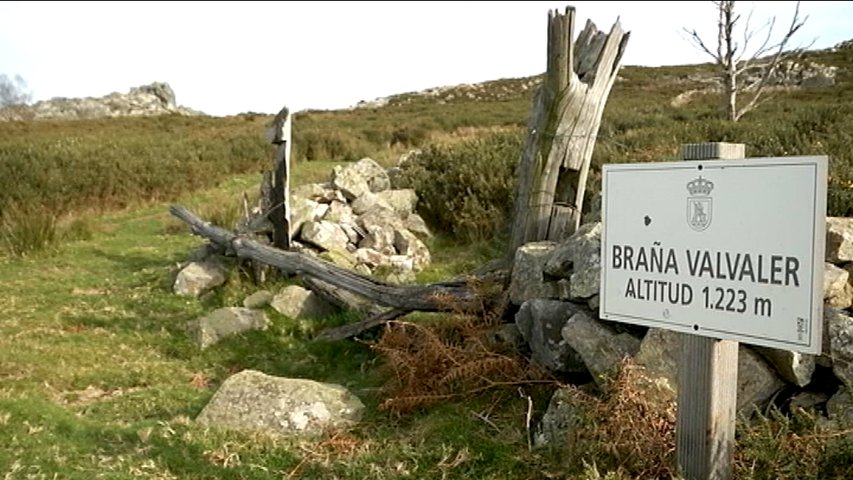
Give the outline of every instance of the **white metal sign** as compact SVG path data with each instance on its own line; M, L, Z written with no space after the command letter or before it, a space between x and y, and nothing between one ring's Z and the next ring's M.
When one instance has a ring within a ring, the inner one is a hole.
M806 353L821 353L823 317L823 279L825 250L826 192L828 157L819 156L603 165L602 208L603 223L600 318Z

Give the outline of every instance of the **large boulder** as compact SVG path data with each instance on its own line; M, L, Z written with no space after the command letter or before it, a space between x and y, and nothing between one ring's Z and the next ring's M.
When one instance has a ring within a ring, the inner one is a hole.
M829 399L829 395L823 392L809 391L805 390L795 393L791 398L789 404L789 409L791 412L795 412L801 409L804 410L812 410L822 404L826 404Z
M354 253L356 259L358 263L366 266L371 269L373 269L381 265L385 265L390 264L389 256L371 248L358 248Z
M323 204L310 199L297 196L292 196L290 204L290 232L293 237L297 237L301 232L303 225L309 222L314 222L320 220L330 208L330 204Z
M293 319L320 319L336 312L335 307L331 305L322 298L312 291L296 285L292 285L283 288L271 301L271 305L276 311Z
M243 301L243 306L247 308L256 309L261 309L269 305L274 297L273 293L266 290L260 290L253 293L246 297Z
M542 418L533 435L533 446L537 448L549 447L565 455L574 455L576 433L582 428L595 428L589 420L595 420L588 417L590 409L600 412L602 405L589 405L587 400L572 387L564 388L555 391ZM661 379L648 377L642 369L628 363L629 370L623 378L630 385L626 391L615 391L610 388L608 393L619 397L616 402L631 402L645 409L654 416L674 423L676 410L673 392L668 384ZM637 401L634 391L643 391L641 400Z
M853 318L835 308L825 308L825 325L823 357L829 359L834 374L841 382L849 387L853 388Z
M826 261L834 263L841 263L853 261L853 218L835 217L828 217L826 220Z
M402 222L393 212L382 209L373 209L358 217L357 222L364 232L364 237L359 243L358 247L372 249L389 256L397 253L394 243L396 230L403 229Z
M597 265L573 273L569 279L569 298L572 300L578 300L591 299L599 294L600 289L601 265Z
M564 325L561 332L562 339L582 358L585 365L597 383L602 384L606 377L615 373L618 366L624 358L634 356L640 348L640 340L627 333L621 333L617 332L607 325L579 310Z
M322 218L323 220L334 223L343 225L345 224L352 225L356 225L356 215L350 205L341 201L334 201L329 204L329 209Z
M568 278L573 272L600 265L601 222L594 222L583 225L567 239L557 245L543 270L549 275L564 278Z
M224 307L216 310L205 316L190 322L189 329L193 338L198 346L203 349L208 347L225 338L237 335L246 331L267 329L270 323L264 312L252 309L239 307Z
M583 426L583 420L577 406L577 401L572 398L572 391L566 388L560 388L554 392L533 436L533 446L537 448L550 448L562 451L566 449L571 453L571 445L567 445L571 432Z
M412 213L404 220L404 227L416 235L422 240L426 240L432 237L431 232L422 217L416 213Z
M664 329L650 328L642 339L639 351L635 357L635 362L646 369L649 375L666 378L672 387L676 389L676 383L678 372L678 362L681 356L681 338L682 334Z
M785 350L763 347L753 347L753 349L762 355L774 368L783 379L798 386L802 387L810 383L816 366L815 356L803 353Z
M738 373L737 410L743 413L756 406L762 407L777 392L784 386L784 382L778 378L775 371L756 353L744 345L740 345L738 355ZM645 368L649 375L663 377L672 387L675 392L678 388L678 366L681 359L681 336L686 334L660 329L652 328L646 333L635 361Z
M837 427L841 429L853 428L853 390L851 387L843 386L827 401L827 412L829 420L835 422Z
M849 282L849 272L830 263L826 263L824 277L824 299L825 303L832 307L840 309L849 308L853 302L853 287Z
M353 270L357 264L358 261L354 253L352 253L347 250L341 250L337 248L332 248L334 249L327 250L318 254L318 258L326 261L342 268Z
M397 190L386 190L378 193L377 196L388 205L389 205L396 214L402 219L406 219L409 215L415 211L418 201L418 197L414 189L399 189Z
M338 429L351 427L359 421L363 413L364 405L359 399L342 386L318 382L310 380L274 377L254 370L245 370L228 378L221 386L195 420L200 424L219 428L246 431L262 431L266 433L289 436L317 436L329 429Z
M394 210L392 206L382 197L378 194L373 193L368 191L363 194L354 200L350 204L352 211L356 215L361 215L375 209L383 209L393 212Z
M398 253L413 259L414 271L421 271L429 265L431 261L431 256L429 250L423 242L413 233L406 229L395 229L394 246Z
M349 238L345 231L337 224L321 220L322 221L311 221L307 222L302 226L302 230L300 236L302 240L323 250L340 250L345 251L349 242Z
M168 83L162 82L155 82L150 84L137 87L133 87L130 89L129 96L140 95L151 95L159 100L165 108L172 108L176 107L176 97L174 91Z
M313 183L300 185L291 190L291 198L297 197L313 201L318 203L329 204L336 201L341 202L345 201L343 194L330 183Z
M363 158L363 159L345 166L336 166L333 171L332 180L332 185L343 193L348 200L353 200L368 192L378 193L386 190L390 188L390 180L385 169L373 160L369 158Z
M563 338L561 333L564 326L574 314L580 311L581 307L575 304L556 300L538 299L531 299L523 303L515 317L515 323L522 336L529 346L533 360L549 370L556 372L582 373L586 371L586 367L582 358Z
M225 283L226 279L224 269L220 263L212 260L208 260L200 262L191 262L178 273L173 286L174 293L182 296L197 297Z
M738 389L737 410L745 412L754 407L761 408L770 401L773 396L785 386L784 382L780 379L775 370L754 351L745 345L740 345L738 355Z
M544 272L550 276L569 279L569 297L573 300L588 299L599 294L601 265L600 251L601 233L601 222L593 222L582 226L566 240L557 245L553 253L544 266Z
M541 242L534 242L523 245L516 250L509 289L510 302L519 306L529 299L539 298L560 299L560 287L557 283L557 279L552 277L546 277L544 270L545 265L557 245L553 242L545 241Z

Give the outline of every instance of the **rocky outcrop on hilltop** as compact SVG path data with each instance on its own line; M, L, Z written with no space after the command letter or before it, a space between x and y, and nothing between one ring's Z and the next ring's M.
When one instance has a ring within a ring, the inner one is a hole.
M836 66L826 65L809 60L802 60L789 59L779 63L765 81L764 86L769 89L809 89L830 87L835 85L837 75L840 69ZM719 83L720 79L716 73L703 73L689 76L688 80L698 85L707 85L702 88L696 88L684 91L672 99L670 103L672 107L681 107L687 105L698 96L706 94L719 94L721 90ZM755 87L761 84L761 80L767 67L767 63L759 63L741 73L738 79L738 84L745 86L745 92L754 91Z
M470 84L461 84L453 86L436 87L417 92L411 92L378 98L371 101L361 101L351 109L362 109L379 108L390 105L404 105L422 102L432 102L440 104L449 104L470 101L499 101L508 100L531 94L542 81L542 74L529 77L506 79Z
M833 50L852 49L853 49L853 39L848 39L850 40L843 41L839 43L835 46Z
M108 118L134 116L154 116L166 114L193 115L203 115L203 113L177 105L174 91L168 83L156 82L150 84L132 88L125 94L115 92L102 97L70 98L56 98L38 102L30 106L17 106L0 110L0 121L32 120L37 119L79 119Z
M770 86L809 88L825 87L834 85L838 67L826 65L811 61L799 61L791 59L779 63L777 67L768 78L766 84ZM741 82L746 85L758 84L767 66L760 64L744 73Z
M378 98L368 101L360 101L349 109L373 109L422 103L452 104L475 101L504 101L532 95L542 82L542 75L534 75L529 77L509 78L484 82L437 87ZM809 58L792 59L781 62L768 79L765 86L771 89L808 89L834 86L841 69L837 66L824 64ZM697 72L688 75L668 73L663 71L656 73L655 81L659 84L671 84L673 88L682 92L672 100L672 105L677 107L685 105L698 95L719 93L719 77L715 72L697 68ZM738 78L741 85L756 85L766 69L766 59L757 61ZM832 52L853 48L853 39L839 43L830 49L810 51L809 54L817 54L827 51ZM619 76L615 81L624 82L627 78ZM626 66L624 70L628 72L637 67Z

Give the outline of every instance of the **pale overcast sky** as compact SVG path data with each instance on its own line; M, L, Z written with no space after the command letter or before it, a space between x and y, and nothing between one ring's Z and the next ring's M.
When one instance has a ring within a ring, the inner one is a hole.
M577 8L576 33L590 17L601 30L608 30L619 16L624 29L632 32L624 61L625 65L664 65L702 63L710 60L684 39L683 27L695 28L713 43L717 15L710 1L686 2L541 2L317 2L5 2L0 3L0 73L23 76L36 101L57 97L100 96L156 81L167 82L174 88L179 104L217 116L250 111L275 113L285 104L294 111L310 108L331 109L348 107L362 100L434 87L540 74L545 68L547 12L571 5ZM803 1L800 12L810 17L794 42L807 44L816 39L813 48L826 48L853 37L853 2ZM754 8L753 24L758 26L775 14L778 19L777 31L788 25L796 2L738 2L744 17Z

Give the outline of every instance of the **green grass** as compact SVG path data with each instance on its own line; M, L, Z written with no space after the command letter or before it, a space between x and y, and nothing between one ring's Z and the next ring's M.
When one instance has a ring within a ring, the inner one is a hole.
M86 236L85 228L65 232L79 210L101 211L167 199L181 193L210 187L234 174L256 173L269 166L274 150L263 138L270 116L246 114L222 118L167 116L156 118L125 118L102 120L8 122L0 124L0 254L23 255L71 237ZM841 67L834 87L773 92L763 105L736 124L719 120L716 95L699 93L687 105L673 106L670 102L681 93L708 87L698 78L712 70L710 65L623 68L607 103L593 159L588 190L591 195L599 189L602 164L676 159L682 143L721 141L746 143L748 156L830 155L828 214L836 216L853 215L853 88L849 65L853 64L853 50L811 52L806 59ZM456 86L431 95L408 93L392 96L386 106L334 111L306 111L293 114L293 164L321 161L353 161L369 155L387 166L395 162L401 153L437 143L454 142L494 131L522 133L527 122L538 77L498 80L474 86Z
M45 478L316 479L339 478L486 479L599 478L631 478L614 473L617 466L590 463L582 470L566 470L565 459L544 451L527 450L526 402L513 387L451 402L400 417L381 410L379 388L386 380L381 360L366 342L313 342L309 336L322 328L349 320L344 317L295 322L268 309L272 328L231 338L203 351L193 345L184 327L187 322L222 305L236 305L254 288L233 272L222 291L197 300L178 297L169 291L178 263L203 240L192 236L168 215L165 202L91 219L93 236L0 264L0 312L0 474L5 478ZM249 368L278 376L307 378L344 385L361 398L368 408L360 425L316 440L281 439L257 434L221 431L196 425L193 420L228 375ZM814 478L809 472L842 472L851 450L842 444L808 443L814 461L800 455L795 465L767 453L792 443L791 433L808 434L805 428L776 419L744 434L746 466L753 460L763 465L761 473L743 478L772 478L775 460L780 468L816 467L786 478ZM431 241L434 265L419 275L419 281L441 280L468 270L501 253L499 242L460 244L440 234ZM176 199L178 203L197 207L233 201L256 187L257 175L236 176L214 188ZM294 176L308 182L323 178L323 168L295 169ZM547 388L536 393L536 412L541 413L547 400Z
M4 313L0 328L0 472L7 478L134 478L329 478L507 478L536 478L536 458L525 453L518 417L500 434L473 413L490 410L499 415L524 412L517 394L448 405L436 412L402 419L379 412L375 390L386 380L378 376L377 359L369 346L358 342L310 342L307 337L321 328L342 322L342 317L313 322L295 322L270 310L273 326L267 331L242 335L200 352L191 342L184 328L186 322L222 305L235 305L253 288L233 275L224 292L197 300L174 296L170 290L177 264L202 240L175 226L163 203L93 218L92 238L70 242L22 259L8 260L0 266L0 307ZM275 375L306 378L342 384L360 396L369 407L366 421L340 438L308 443L209 430L191 422L224 379L234 372L251 368ZM197 206L239 198L240 193L256 187L257 176L237 176L213 189L179 199L185 205ZM426 276L456 273L471 263L454 265L448 261ZM314 181L325 176L317 169L293 172L301 181Z
M201 241L176 225L166 212L167 205L160 203L92 219L93 236L0 265L0 308L4 313L0 328L0 473L6 478L192 478L311 479L342 478L488 479L597 478L597 469L566 470L563 461L546 452L529 452L526 443L526 402L513 388L452 402L401 417L379 410L379 388L386 380L380 358L363 342L312 342L310 334L348 319L339 317L298 323L268 310L274 325L267 331L243 334L202 351L193 346L183 326L189 321L222 305L235 305L254 288L233 273L222 292L195 300L174 296L169 290L178 264ZM217 388L231 374L246 368L271 374L343 384L367 404L367 415L358 427L316 440L291 440L204 428L192 422ZM435 265L418 276L421 281L439 280L466 271L500 252L496 242L461 245L440 235L431 242ZM177 199L186 206L232 201L255 187L256 175L237 176L215 188ZM768 443L779 446L779 419L773 428L761 427L746 441L752 455L765 455ZM321 177L319 170L294 174L308 182ZM849 454L835 447L828 452L845 462ZM544 390L535 404L539 413L547 400ZM613 467L599 466L602 475Z
M525 417L528 403L513 389L449 403L399 418L379 409L378 387L384 383L381 361L366 343L350 341L322 343L309 340L314 331L350 320L347 316L298 323L269 310L272 328L232 338L202 352L190 343L185 323L220 306L236 305L254 288L233 268L226 287L197 301L178 297L169 292L178 262L203 241L167 213L168 202L176 201L226 228L238 217L241 194L256 197L260 170L268 166L274 152L262 139L266 116L246 115L227 118L160 118L0 124L0 252L0 399L0 475L4 478L354 478L483 478L487 479L600 478L590 462L584 471L566 470L559 458L527 450ZM822 154L831 155L830 213L853 214L853 88L849 79L853 55L850 50L819 54L819 61L844 67L835 88L784 92L734 126L717 120L713 96L700 96L682 108L668 103L679 93L699 86L689 75L709 67L624 68L608 103L594 157L590 191L597 191L601 164L675 159L681 143L712 141L745 142L750 156ZM409 148L459 141L486 132L523 130L531 102L530 79L504 79L475 88L451 88L438 97L405 94L393 97L387 107L335 112L301 112L294 117L294 184L323 181L337 163L370 155L387 165ZM366 419L353 430L315 441L288 440L202 428L191 421L230 374L250 367L272 375L301 377L344 384L367 404ZM821 437L799 419L774 418L739 432L743 478L844 478L853 448L834 437ZM430 244L434 265L417 276L420 282L438 281L469 270L503 253L501 238L462 244L440 230ZM617 467L598 464L602 476Z

